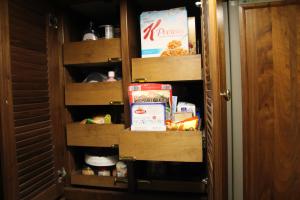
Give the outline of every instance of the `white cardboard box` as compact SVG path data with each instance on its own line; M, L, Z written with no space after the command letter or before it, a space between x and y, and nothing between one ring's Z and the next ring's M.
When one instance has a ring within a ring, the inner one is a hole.
M159 11L153 11L143 12L140 17L141 44L142 49L141 54L143 58L148 57L170 56L185 55L189 55L188 34L188 23L187 12L185 7L181 7L172 9Z
M131 105L131 130L134 131L166 131L165 118L165 104L163 103L139 103L137 104L135 103Z

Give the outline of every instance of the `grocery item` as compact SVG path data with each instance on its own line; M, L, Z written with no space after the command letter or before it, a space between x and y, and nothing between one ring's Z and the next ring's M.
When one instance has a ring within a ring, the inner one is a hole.
M107 167L101 167L98 171L98 176L111 176L111 172L109 168Z
M124 162L120 161L118 161L116 165L117 177L123 178L127 177L127 166Z
M164 131L166 130L165 119L165 104L163 103L135 103L131 105L131 130L134 131Z
M194 117L195 115L196 117L196 108L195 104L184 102L178 102L177 107L177 112L192 112Z
M172 56L187 55L189 50L188 43L188 21L186 8L182 7L173 9L158 11L153 11L143 12L140 16L141 47L141 54L143 58L146 57Z
M102 115L96 116L92 118L88 118L81 121L80 123L83 124L111 124L111 115L109 114L105 114L107 115Z
M174 114L174 120L172 121L177 122L182 121L186 119L191 118L193 117L193 113L191 112L177 112L175 113Z
M82 175L94 175L94 171L89 167L84 167L82 170Z
M165 103L166 117L166 119L171 119L172 99L172 89L171 85L167 84L147 83L143 83L145 84L130 84L128 89L130 105L134 103Z
M184 121L175 122L169 121L171 120L166 121L167 129L170 130L188 131L197 130L198 126L198 121L199 121L198 117L194 117L183 120Z
M83 41L88 40L97 40L98 38L96 35L94 28L94 24L95 23L91 22L89 23L89 27L85 32L82 39Z
M112 25L102 25L100 26L99 27L99 32L100 38L109 39L113 38L114 36L114 29Z
M105 81L110 82L116 81L115 76L115 72L113 71L109 71L108 74L108 79Z

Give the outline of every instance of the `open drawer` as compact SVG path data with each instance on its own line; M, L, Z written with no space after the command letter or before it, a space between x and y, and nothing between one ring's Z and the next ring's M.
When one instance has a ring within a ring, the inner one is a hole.
M94 124L90 124L70 123L72 124L67 124L66 130L67 134L67 145L70 146L77 146L100 147L114 147L118 145L119 143L119 137L120 133L124 130L124 125L122 124L112 124L102 125Z
M124 133L120 133L119 151L120 159L146 160L151 161L165 161L188 162L202 162L202 135L200 131L176 131L154 132L141 132L125 130Z
M63 48L64 58L63 56L64 61L64 65L80 65L82 64L87 65L98 64L107 62L120 61L121 59L120 40L119 38L116 38L112 39L101 39L93 41L86 41L66 43L64 44Z
M121 104L123 103L122 82L120 81L116 81L115 82L111 82L89 83L71 83L66 85L65 92L65 104L68 105L104 105Z
M132 58L132 81L136 82L141 81L151 82L170 81L196 80L202 80L201 65L201 55L190 55L186 56L180 56L164 57L142 58Z

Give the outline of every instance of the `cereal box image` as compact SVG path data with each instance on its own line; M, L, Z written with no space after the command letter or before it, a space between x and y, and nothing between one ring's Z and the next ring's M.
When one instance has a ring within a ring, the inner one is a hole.
M141 37L141 52L142 58L149 57L171 56L188 55L189 50L188 41L188 21L187 12L184 7L179 7L181 8L176 8L167 10L143 12L140 17Z

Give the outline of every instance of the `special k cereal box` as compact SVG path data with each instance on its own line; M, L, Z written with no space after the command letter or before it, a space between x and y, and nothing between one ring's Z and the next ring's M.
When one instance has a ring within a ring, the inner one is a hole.
M160 11L155 11L143 12L140 17L141 37L141 54L143 58L148 57L173 56L184 55L188 55L189 50L188 41L188 23L187 10L183 7Z

